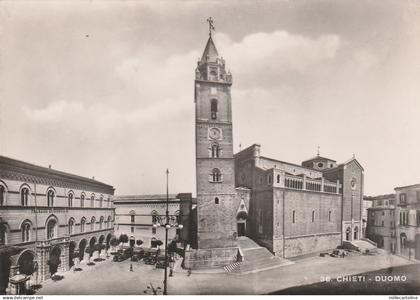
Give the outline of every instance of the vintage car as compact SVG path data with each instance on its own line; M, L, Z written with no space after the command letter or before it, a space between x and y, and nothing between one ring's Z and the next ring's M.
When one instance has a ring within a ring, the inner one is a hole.
M138 260L143 259L141 258L145 257L145 251L144 249L140 247L137 247L133 249L133 259L134 257Z
M143 258L143 262L148 265L153 265L155 264L157 260L155 256L147 256Z
M113 261L115 261L120 262L125 260L129 258L133 255L133 249L129 247L128 248L124 248L118 251L114 256Z

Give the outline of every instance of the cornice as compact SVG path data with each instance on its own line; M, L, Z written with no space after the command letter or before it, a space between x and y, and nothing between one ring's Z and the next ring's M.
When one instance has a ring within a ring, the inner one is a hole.
M103 184L99 182L95 183L91 181L83 180L82 177L78 178L71 178L71 176L60 175L50 174L33 169L24 169L14 166L9 165L5 165L0 163L0 178L23 182L30 183L66 188L70 189L87 190L91 192L101 193L113 195L114 193L114 188L108 185Z

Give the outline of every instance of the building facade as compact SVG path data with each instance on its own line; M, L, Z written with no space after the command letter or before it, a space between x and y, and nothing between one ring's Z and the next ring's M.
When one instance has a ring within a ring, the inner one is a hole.
M400 187L395 188L397 205L395 211L395 221L398 225L396 229L396 253L408 257L413 257L419 260L420 258L420 184L413 185Z
M260 151L260 145L255 144L235 154L235 163L236 185L249 188L251 192L247 235L277 255L283 257L292 257L336 248L344 241L352 241L362 238L362 218L363 168L354 158L342 164L338 164L333 160L319 156L303 162L299 165L261 156Z
M363 237L367 237L366 231L368 220L368 210L371 206L372 208L372 202L369 198L369 197L364 196L363 200L362 209L362 220L363 224L362 231Z
M388 194L386 195L381 195L373 197L364 197L372 202L372 206L366 210L368 210L368 222L366 232L366 237L377 243L377 246L390 252L395 253L396 244L396 225L395 208L396 194Z
M55 170L0 156L0 254L0 293L4 293L8 285L8 279L18 273L32 276L30 282L34 284L48 279L55 272L69 270L76 261L86 262L90 256L85 250L98 244L106 245L109 241L113 232L113 223L114 219L111 199L114 193L114 187L95 180L66 173Z
M166 195L135 195L131 196L116 196L113 201L115 209L115 234L117 237L122 234L126 234L129 238L131 244L134 244L138 239L143 242L142 246L149 247L154 247L157 240L165 242L165 228L154 226L161 222L161 217L166 215ZM189 240L189 236L190 220L189 216L192 204L192 198L191 194L180 194L176 195L172 194L168 196L168 206L169 216L175 219L177 224L183 224L183 229L173 227L168 230L168 239L180 241Z

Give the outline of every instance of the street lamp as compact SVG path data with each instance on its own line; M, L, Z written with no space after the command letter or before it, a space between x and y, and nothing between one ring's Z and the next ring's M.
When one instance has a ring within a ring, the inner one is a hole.
M178 220L176 216L169 216L169 196L168 181L169 171L167 168L166 173L166 212L165 216L157 216L156 224L153 224L153 227L165 227L165 254L164 277L164 286L163 295L167 295L167 280L168 252L168 230L171 228L176 228L183 229L183 224L178 224ZM173 266L171 266L171 275L172 271Z

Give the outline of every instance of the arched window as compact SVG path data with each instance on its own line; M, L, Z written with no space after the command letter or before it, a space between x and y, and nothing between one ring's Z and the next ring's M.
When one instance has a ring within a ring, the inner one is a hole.
M218 105L218 103L216 99L212 99L211 102L211 119L213 120L217 119Z
M24 222L21 227L21 230L22 242L29 242L31 237L30 234L31 227L29 222Z
M0 206L6 205L5 204L5 187L2 185L0 185Z
M85 232L85 228L86 220L84 217L81 219L80 226L80 232Z
M158 222L158 213L156 211L152 211L151 216L152 214L152 223L155 224Z
M292 223L295 223L296 221L296 212L294 209L292 212Z
M47 196L47 204L49 207L53 207L54 205L54 197L55 195L53 190L51 188L49 191L48 189Z
M217 143L213 143L215 144L212 144L211 149L211 157L214 158L218 158L220 155L220 148L218 144Z
M280 183L280 175L277 175L277 183Z
M111 225L111 221L112 222L111 216L108 216L107 223L107 227L108 229Z
M101 195L100 198L100 207L104 206L103 205L103 195Z
M312 224L314 222L315 218L315 211L312 211L311 220Z
M130 214L130 219L131 223L134 223L135 221L135 214L136 214L134 210L132 210L128 213Z
M91 207L95 207L94 206L95 195L93 193L91 196Z
M68 223L68 234L71 235L74 233L74 225L75 223L73 218L70 218L69 222Z
M104 219L104 217L103 216L100 217L99 226L100 231L103 227Z
M217 197L215 197L215 204L219 204L219 198Z
M20 193L21 199L21 205L24 206L28 206L29 194L29 189L25 187L23 188L22 188Z
M73 205L73 198L74 196L72 192L71 191L68 195L68 207L72 207Z
M94 216L93 218L92 216L90 226L91 226L90 230L93 231L95 230L95 224L96 220Z
M179 224L180 224L180 220L181 222L180 217L180 210L177 210L175 213L176 223Z
M328 221L331 222L331 214L332 214L330 210L328 213Z
M57 223L55 219L50 219L47 224L47 239L52 239L56 237L57 235Z
M222 176L219 169L215 168L212 170L211 179L214 182L221 182Z
M354 238L352 239L357 240L358 238L358 228L357 225L354 229Z
M82 193L80 199L81 203L81 207L84 207L85 197L84 193L83 195Z
M5 245L6 245L7 241L6 242L7 234L7 228L5 224L1 223L0 224L0 246Z
M351 238L351 229L349 226L346 230L346 239L348 242Z

